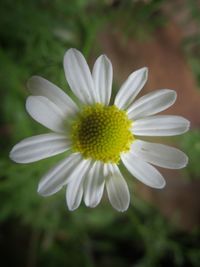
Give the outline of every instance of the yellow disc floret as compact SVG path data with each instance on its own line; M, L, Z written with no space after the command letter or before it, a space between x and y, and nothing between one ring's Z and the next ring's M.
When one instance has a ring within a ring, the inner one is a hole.
M131 122L124 111L120 110L115 106L105 106L98 103L94 105L84 107L73 124L72 127L72 136L73 150L82 154L84 158L89 158L102 161L105 163L111 162L112 163L117 163L120 159L120 153L123 152L128 151L132 142L134 138L130 130L131 126Z

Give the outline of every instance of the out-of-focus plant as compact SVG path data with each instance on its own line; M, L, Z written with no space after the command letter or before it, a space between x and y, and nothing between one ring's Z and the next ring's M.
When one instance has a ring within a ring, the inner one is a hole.
M111 14L110 19L123 33L126 38L133 36L142 40L149 38L154 30L162 26L166 23L166 18L161 11L161 6L166 1L162 0L158 0L156 1L152 0L134 1L124 0L120 1L111 1L114 7L109 14ZM151 21L151 23L148 22Z
M198 33L197 33L192 36L185 38L183 45L185 51L190 65L196 77L198 86L200 87L200 59L199 61L200 55L200 32ZM200 15L200 12L199 13Z
M199 88L200 86L200 10L199 1L193 0L187 0L186 3L189 11L188 14L187 21L193 21L193 25L191 27L192 33L187 36L183 42L183 47L186 54L189 62L194 73L196 77Z
M200 132L197 128L196 130L192 130L186 134L182 137L181 138L181 145L187 154L189 158L189 163L186 170L188 174L188 178L191 179L199 179L200 171L200 166L199 162L200 156Z

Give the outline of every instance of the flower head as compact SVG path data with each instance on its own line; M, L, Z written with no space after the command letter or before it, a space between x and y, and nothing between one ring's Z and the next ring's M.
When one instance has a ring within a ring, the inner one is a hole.
M38 193L44 196L52 195L66 185L66 197L68 208L74 211L80 204L83 197L86 206L93 207L98 205L103 195L104 187L106 187L108 197L113 207L119 211L124 211L129 207L130 197L127 184L120 171L118 164L121 161L133 176L150 187L161 188L165 187L165 181L162 175L153 165L171 169L177 169L185 167L188 160L186 155L178 149L165 145L139 140L143 136L170 136L182 134L189 129L189 121L180 116L160 115L155 115L171 106L176 101L176 92L168 89L157 90L135 100L146 82L148 74L147 68L140 69L132 73L121 87L114 100L114 104L110 104L113 74L111 61L104 55L100 56L96 61L91 73L83 55L77 49L69 49L64 56L64 68L67 81L73 93L82 102L80 107L66 94L54 84L39 76L33 76L28 82L28 87L32 95L27 98L26 109L33 119L52 131L51 133L39 135L25 139L14 146L10 154L12 160L19 163L28 163L40 160L70 150L69 155L45 174L39 183Z

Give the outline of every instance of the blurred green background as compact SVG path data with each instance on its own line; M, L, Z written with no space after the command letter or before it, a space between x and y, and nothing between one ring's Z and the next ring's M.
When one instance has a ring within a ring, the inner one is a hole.
M199 114L200 56L200 8L199 1L191 0L176 1L148 0L101 0L57 0L53 1L43 0L0 0L0 93L1 97L0 136L1 140L0 181L0 266L31 267L41 266L94 267L137 267L200 266L200 207L199 184L200 164L200 136L199 132L200 118ZM33 121L25 111L25 100L28 95L26 84L27 79L34 74L43 76L70 93L64 77L62 62L64 52L72 46L81 50L89 61L91 66L98 55L105 53L111 58L114 68L114 85L115 93L122 81L135 69L147 64L152 72L148 86L151 90L161 88L160 86L171 86L178 90L179 95L176 112L190 119L192 123L191 131L183 136L161 140L165 143L172 143L186 152L190 159L188 167L180 172L166 172L168 186L163 191L151 190L136 182L124 169L131 193L131 204L128 212L120 213L113 210L105 196L99 206L94 209L85 208L84 203L77 211L69 212L66 207L64 190L49 198L42 198L36 192L38 182L42 174L63 155L28 165L15 164L9 160L8 155L12 146L25 137L47 132L44 128Z

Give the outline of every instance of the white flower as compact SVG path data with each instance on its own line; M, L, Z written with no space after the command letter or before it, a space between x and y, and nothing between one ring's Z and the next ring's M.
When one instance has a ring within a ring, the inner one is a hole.
M91 73L83 55L75 49L69 49L64 56L64 68L67 81L72 91L82 104L80 109L71 98L55 85L41 77L35 76L28 81L28 87L32 95L27 98L26 109L32 118L54 132L27 138L15 145L10 154L12 160L19 163L28 163L40 160L70 150L70 155L60 162L44 175L38 185L38 193L43 196L48 196L57 192L65 185L67 186L66 197L68 208L72 210L78 208L83 197L86 206L93 207L98 205L102 197L105 185L108 197L113 207L119 211L127 210L130 200L128 186L119 169L118 164L121 160L130 173L145 184L154 188L164 188L165 180L158 170L150 164L171 169L183 168L188 162L187 156L179 150L165 145L143 141L138 137L147 136L170 136L182 134L189 129L189 121L180 116L162 115L155 115L171 106L176 101L176 92L168 89L159 90L149 93L135 101L134 101L146 82L148 74L147 68L140 69L132 73L121 87L115 98L113 106L110 103L113 74L112 65L109 59L104 55L100 56L95 63Z

